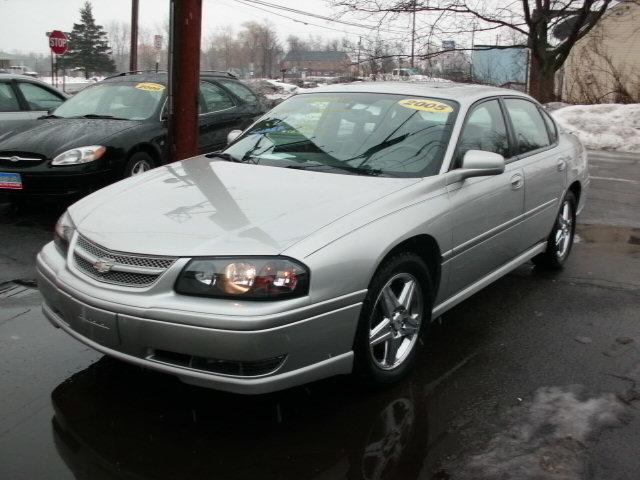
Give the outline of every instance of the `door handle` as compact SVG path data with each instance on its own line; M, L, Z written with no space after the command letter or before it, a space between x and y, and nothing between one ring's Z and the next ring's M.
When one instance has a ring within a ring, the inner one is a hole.
M522 175L518 174L512 176L510 181L512 190L517 190L521 188L523 186L524 182Z

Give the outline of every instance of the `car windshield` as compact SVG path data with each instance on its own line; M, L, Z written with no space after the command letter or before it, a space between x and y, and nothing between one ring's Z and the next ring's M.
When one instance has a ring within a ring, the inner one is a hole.
M269 112L224 151L228 158L241 161L294 168L357 174L411 177L423 177L437 174L441 165L457 110L457 104L450 100L375 93L314 93L297 95L279 105Z
M155 113L164 94L165 86L161 84L152 82L106 82L86 88L69 99L55 110L53 114L58 117L67 118L91 117L98 118L113 118L131 120L145 120Z

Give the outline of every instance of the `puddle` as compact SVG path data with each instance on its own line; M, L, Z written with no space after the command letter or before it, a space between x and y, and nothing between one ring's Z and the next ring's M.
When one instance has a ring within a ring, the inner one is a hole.
M640 229L634 228L610 226L592 225L579 224L576 229L575 241L582 244L587 243L616 243L636 245L640 245Z

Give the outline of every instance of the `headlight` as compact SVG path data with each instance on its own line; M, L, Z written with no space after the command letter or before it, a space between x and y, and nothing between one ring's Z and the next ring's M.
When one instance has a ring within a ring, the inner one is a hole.
M309 271L305 266L291 259L283 257L240 258L221 258L195 259L191 260L182 271L175 285L176 292L181 294L225 298L232 298L258 300L279 299L307 295L309 287Z
M80 147L66 151L54 158L51 164L55 166L66 165L73 165L91 162L96 160L103 156L106 150L104 146L93 145L95 146L90 146Z
M54 243L59 248L62 253L66 254L72 237L75 230L75 227L67 211L59 219L56 224L54 230Z

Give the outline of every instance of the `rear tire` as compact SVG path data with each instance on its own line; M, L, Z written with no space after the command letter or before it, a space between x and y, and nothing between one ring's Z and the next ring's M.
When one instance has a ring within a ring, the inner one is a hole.
M419 256L411 252L401 252L384 261L373 276L361 312L354 345L355 357L355 371L368 383L375 386L392 385L400 380L409 372L421 342L420 338L428 329L431 317L432 299L432 285L427 266Z
M547 250L531 259L535 265L539 267L551 270L557 270L562 268L570 253L574 241L576 217L575 213L576 209L576 198L572 192L568 191L565 196L562 203L553 228L547 240Z
M145 152L135 152L129 159L125 167L123 176L126 178L138 175L144 173L149 170L153 169L156 165L154 159L150 155Z

